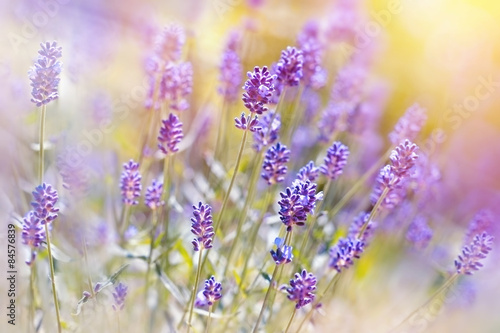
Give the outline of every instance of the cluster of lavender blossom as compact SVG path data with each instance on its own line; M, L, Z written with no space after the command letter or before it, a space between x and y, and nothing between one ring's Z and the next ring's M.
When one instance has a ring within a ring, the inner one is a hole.
M377 237L376 231L385 218L421 189L428 159L415 143L427 119L426 110L417 104L411 105L389 135L391 147L379 163L372 163L379 171L371 191L370 203L358 212L344 235L345 228L341 227L333 234L320 220L337 221L339 212L346 206L337 196L343 185L348 184L353 191L364 188L372 175L351 182L353 173L348 167L360 159L359 148L350 149L344 142L355 144L344 132L351 130L360 135L368 130L361 114L366 106L363 84L368 74L366 62L354 56L337 74L327 105L317 118L309 108L306 96L318 96L318 90L327 85L328 75L322 64L324 45L320 42L320 27L309 22L297 37L297 47L287 46L274 66L255 66L247 75L241 99L247 111L234 119L235 127L243 131L241 147L228 189L222 189L223 202L193 204L180 199L175 189L178 173L173 156L182 153L180 146L184 137L182 115L190 106L189 100L193 86L193 68L190 62L182 61L183 48L186 38L181 26L169 25L161 32L146 65L150 85L145 103L149 119L139 149L139 158L124 163L119 185L123 210L115 225L121 248L129 250L133 243L125 235L131 224L138 223L130 217L140 212L149 223L143 230L149 231L148 246L146 282L153 264L158 279L163 282L171 278L171 251L184 245L173 245L173 237L182 237L189 226L178 219L182 214L170 212L177 201L193 207L190 232L195 236L191 243L199 258L194 272L195 282L188 280L191 297L178 307L185 310L180 325L190 330L193 325L193 307L208 308L207 332L213 310L224 312L251 295L246 279L247 266L252 256L260 257L257 253L256 239L266 227L276 246L266 257L275 271L272 276L266 273L268 266L263 266L257 275L267 276L268 285L259 316L253 323L255 333L261 322L271 323L275 292L283 291L295 307L286 331L290 328L296 311L311 304L311 311L318 308L329 287L319 296L315 291L330 278L331 282L356 263ZM26 214L22 226L22 240L32 250L27 264L33 267L37 252L43 251L46 236L58 214L58 194L53 186L42 182L33 193L32 210ZM61 48L54 42L43 44L34 68L30 72L33 102L40 108L58 97ZM471 222L461 253L455 261L455 275L469 275L478 270L492 248L493 238L490 234L491 219L481 214ZM232 34L221 58L219 93L226 104L237 104L243 66L238 52L241 41L237 34ZM418 215L408 227L406 238L415 250L422 250L429 246L433 233L424 215ZM309 161L308 151L318 151L295 139L294 134L303 130L325 154L319 166L317 157L302 165L294 178L289 175L289 165L294 158L293 151L299 152L297 160ZM252 133L255 158L252 167L257 177L237 177L248 132ZM262 214L258 220L247 212L252 208L258 180L258 174L259 170L268 202L258 201ZM120 282L114 290L112 308L117 312L124 310L128 287ZM229 199L234 182L249 189L240 199L245 201L245 210ZM317 267L314 256L324 256L325 252L331 273L321 276L312 273ZM265 215L279 215L281 229L261 225ZM235 231L223 214L228 210L241 219L233 239L229 236ZM224 247L231 247L231 254L237 244L243 253L236 260L224 255ZM240 233L246 220L256 223L246 225L254 236L244 238ZM71 183L67 170L60 170L66 189ZM287 285L278 287L282 273L292 277ZM152 181L145 191L141 205L143 177ZM158 147L158 154L149 155L144 152L152 145ZM223 302L222 283L229 302L217 307L216 302ZM211 207L220 207L214 224ZM210 271L200 292L198 283ZM241 268L240 262L245 262L243 269L232 277L227 272L235 272ZM219 262L230 268L222 273ZM328 251L322 250L319 244L328 245ZM334 197L338 206L330 209ZM91 297L91 293L84 292L85 300ZM189 312L188 322L183 317ZM164 174L156 175L161 168Z

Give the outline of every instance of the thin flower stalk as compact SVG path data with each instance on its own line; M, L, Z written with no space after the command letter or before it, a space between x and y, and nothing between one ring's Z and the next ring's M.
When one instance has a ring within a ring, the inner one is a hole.
M298 309L294 307L294 309L290 318L286 327L285 332L286 333L288 333L291 326L291 324L295 316L297 310Z
M198 258L198 265L195 278L195 282L193 287L192 289L192 293L190 301L189 313L188 322L188 333L189 331L190 333L193 314L194 305L196 297L196 292L200 277L201 273L202 265L202 258L203 248L200 248Z

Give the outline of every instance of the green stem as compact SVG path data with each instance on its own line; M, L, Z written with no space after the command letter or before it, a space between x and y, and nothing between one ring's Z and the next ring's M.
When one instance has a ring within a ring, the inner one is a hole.
M188 323L188 332L190 332L192 319L193 312L195 299L196 297L196 293L201 273L202 263L202 253L203 249L200 249L199 254L198 263L197 274L196 272L195 282L192 291L190 302L190 307Z
M273 289L273 285L278 271L279 265L276 265L272 275L270 283L263 302L259 315L254 328L252 332L256 333L260 324L261 319L262 321L263 314L266 308L266 304L271 290Z
M154 248L155 237L157 222L157 211L155 208L152 213L152 227L150 235L150 247L148 256L147 261L147 270L145 278L146 291L145 294L146 300L148 296L149 282L149 278L151 266L152 255Z
M44 166L44 145L45 127L46 105L43 105L41 108L40 128L39 135L39 159L38 178L40 186L43 182Z
M166 246L167 245L168 237L169 219L169 215L170 183L169 170L171 166L170 163L170 155L167 155L164 160L163 175L163 186L162 201L164 201L164 205L162 210L163 224L164 228L164 232L162 240L162 244ZM169 263L168 262L168 252L165 256L165 264Z
M294 311L293 311L288 323L288 324L285 330L285 333L288 333L290 327L296 313L296 309L297 310L294 306Z
M125 240L124 236L129 224L129 221L131 206L125 203L122 209L120 220L120 226L121 231L120 233L121 241L123 244Z
M209 331L210 324L211 322L211 318L212 306L209 306L209 311L207 323L205 333L208 333Z
M293 103L293 108L291 113L292 119L291 123L290 123L283 141L287 144L290 144L292 135L299 122L302 118L302 114L296 114L299 108L300 104L301 97L303 93L304 87L304 85L300 84L298 89L297 94Z
M54 265L52 255L50 238L49 234L48 223L44 223L45 228L46 240L47 244L49 260L50 269L51 277L51 282L53 293L53 298L55 306L57 320L58 332L61 333L61 324L60 317L58 300L56 291Z
M216 145L214 151L214 155L213 159L214 161L219 160L219 156L221 147L221 142L222 138L225 138L226 134L225 135L226 129L226 99L224 98L222 106L222 110L219 119L219 129L217 132ZM212 169L211 167L210 170Z

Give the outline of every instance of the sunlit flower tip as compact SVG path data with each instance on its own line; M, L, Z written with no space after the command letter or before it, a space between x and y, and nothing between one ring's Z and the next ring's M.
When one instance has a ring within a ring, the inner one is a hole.
M161 33L159 34L155 44L155 52L159 58L165 61L176 61L180 59L182 53L182 49L185 43L186 39L184 30L181 26L174 24L170 24L165 26Z
M31 252L30 259L25 263L30 266L36 258L37 253L37 249L39 249L46 238L45 230L39 218L36 217L34 212L30 211L23 219L22 232L21 236L22 238L23 244L30 246Z
M49 223L55 220L58 215L59 209L55 207L58 200L58 195L56 190L49 184L44 183L41 185L37 186L33 192L32 191L34 201L30 203L34 210L34 214L37 219L39 219L41 224Z
M159 99L162 101L166 101L171 109L178 111L183 111L189 108L188 96L192 93L193 79L193 70L190 62L177 63L179 64L169 63L164 68L159 88Z
M198 294L196 301L196 306L200 307L207 306L211 306L222 297L222 288L221 283L216 281L214 276L211 277L205 281L204 289Z
M349 227L347 235L348 238L358 238L364 243L366 247L374 235L374 232L377 226L377 223L373 221L369 221L370 213L362 212L357 216ZM366 223L367 225L362 235L359 234Z
M139 171L139 164L134 162L131 158L131 160L123 165L123 171L121 175L120 183L120 187L122 196L122 200L125 205L137 205L139 202L136 200L140 195L142 188L141 181L142 177Z
M191 219L191 232L196 236L192 242L195 251L199 251L203 249L208 249L212 247L212 243L214 234L213 223L211 212L212 208L207 204L203 204L200 202L197 206L193 205L193 216Z
M319 36L319 27L317 22L311 21L304 26L303 30L298 34L297 43L303 54L303 80L306 86L312 87L314 89L318 89L324 86L327 81L326 71L321 66L321 64L324 47L320 41Z
M326 156L324 160L324 164L320 166L320 171L325 175L332 180L334 180L339 177L342 173L347 161L349 155L349 151L348 147L337 141L333 143L331 147L327 151Z
M62 70L62 63L58 60L62 55L62 48L57 46L57 42L48 43L48 42L40 44L41 48L38 52L38 56L33 67L29 70L28 75L31 82L32 91L31 93L32 97L31 101L38 107L58 98L58 87L60 80L59 75Z
M281 127L281 117L273 112L269 112L259 118L259 122L258 127L260 128L253 133L254 143L253 148L258 152L262 150L263 148L273 144L277 140L279 135L279 131Z
M291 246L284 245L284 239L277 237L274 242L277 248L276 251L272 250L270 250L271 255L273 259L277 265L284 264L291 262L293 258L292 250Z
M462 252L455 261L456 273L461 274L472 275L474 271L478 270L483 266L480 260L485 259L490 251L492 250L493 242L493 237L485 232L481 234L476 235L470 245L463 247Z
M340 238L335 246L330 249L330 260L329 264L330 268L336 269L340 273L342 269L346 269L353 265L354 259L359 259L364 250L365 243L357 238Z
M390 165L387 165L381 169L378 176L377 175L376 183L371 195L371 202L374 206L379 199L386 188L388 189L386 195L382 201L379 209L393 209L402 199L404 194L402 191L400 184L400 180L394 173Z
M366 78L367 73L365 69L361 66L353 64L349 64L340 69L339 71L332 88L330 96L333 103L338 103L342 102L350 104L352 109L360 101L363 91L363 84Z
M401 179L409 176L410 171L415 165L416 161L418 158L417 152L419 148L417 145L408 140L406 140L396 147L391 153L390 157L392 170L395 176Z
M287 187L285 191L280 193L281 198L278 204L280 205L280 209L279 213L281 221L287 226L287 231L291 231L294 225L300 226L304 225L308 215L309 214L313 213L316 205L316 201L323 199L323 192L316 193L317 184L309 181L305 181L295 180L291 187Z
M296 178L299 180L304 181L308 180L312 182L316 181L319 176L319 168L315 166L314 162L310 160L310 162L300 169L298 173Z
M279 81L286 86L297 86L299 83L303 75L302 70L303 62L303 58L302 51L294 47L289 46L284 50L282 51L280 60L278 62L275 70L277 77L278 81Z
M491 211L487 210L481 210L476 214L470 222L464 239L464 244L466 245L471 243L475 235L480 234L484 232L491 233L494 226L494 217Z
M421 216L417 216L410 225L406 234L407 241L411 243L412 247L418 250L424 250L429 244L432 238L433 234L433 230L429 226L425 218Z
M119 311L123 310L125 303L125 301L127 294L128 287L122 283L121 282L115 287L115 291L112 294L114 298L114 303L112 306L113 310L118 311Z
M240 58L234 50L228 49L223 53L220 69L220 78L219 76L220 85L217 91L229 102L233 102L238 98L239 92L239 88L241 83L242 77L242 71L243 71Z
M155 179L154 178L151 185L147 187L145 195L145 203L149 208L153 210L164 205L164 201L161 200L162 195L163 191L163 183L160 182Z
M342 103L329 103L325 109L322 113L317 125L319 132L319 140L323 142L329 142L332 135L335 131L340 130L340 119L344 111Z
M407 109L405 113L399 120L395 126L394 130L389 134L389 138L392 144L396 145L403 141L407 139L412 141L416 139L421 130L425 124L427 120L427 116L426 109L422 108L417 102Z
M162 120L162 124L158 138L158 148L166 155L175 153L179 150L178 145L183 137L182 123L177 116L172 113L170 113L167 119Z
M287 172L287 168L286 164L290 158L290 150L288 150L286 146L278 142L275 146L271 146L266 152L262 167L263 171L261 175L268 185L276 184L283 181L285 176Z
M254 132L259 131L261 128L259 124L258 116L254 116L254 118L251 118L251 114L247 117L243 111L240 118L236 117L235 120L235 127L242 130L246 130L248 128L249 131Z
M248 78L243 87L245 91L242 98L245 106L250 112L260 114L265 112L269 109L264 105L269 103L273 92L275 89L273 82L275 75L272 76L266 65L261 69L256 66L253 72L248 72L247 75Z
M286 289L288 295L288 299L296 303L296 309L300 309L310 303L315 299L315 295L317 279L312 273L308 273L305 269L299 273L295 273L294 278L290 280L290 285Z

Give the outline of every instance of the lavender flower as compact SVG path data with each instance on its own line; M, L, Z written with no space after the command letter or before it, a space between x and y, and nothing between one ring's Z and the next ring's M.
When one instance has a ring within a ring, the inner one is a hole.
M290 280L290 286L286 288L288 295L288 299L292 301L296 302L296 309L300 309L310 303L315 299L315 295L317 279L312 273L308 273L304 268L301 273L295 273L294 278Z
M293 258L292 250L292 246L284 245L284 239L277 237L274 242L277 248L276 251L272 250L270 250L271 255L276 264L276 265L285 264L291 262Z
M355 107L359 102L361 98L363 85L367 74L364 68L356 64L349 63L349 64L340 69L338 73L331 91L330 98L333 103L345 102L350 104L351 109Z
M340 238L335 246L330 249L330 258L329 267L336 269L340 273L342 269L346 269L353 265L354 259L359 259L363 251L365 246L364 242L357 238Z
M303 80L305 85L313 88L314 89L319 89L325 85L327 81L326 71L321 66L322 57L324 48L319 39L319 27L317 23L312 21L305 25L302 31L297 38L297 43L303 54Z
M331 147L327 150L327 154L324 160L324 164L320 166L320 171L325 175L332 180L334 180L339 177L342 173L347 161L349 155L349 151L348 147L337 141L333 143Z
M165 66L160 83L159 92L159 99L169 102L169 107L177 111L183 111L189 108L189 104L186 98L192 93L193 79L193 72L191 62L178 63L180 64L169 63Z
M304 225L307 218L307 215L313 213L317 201L323 199L323 192L316 193L317 184L307 181L295 180L291 187L288 187L285 191L280 193L281 199L278 203L280 205L280 209L279 213L281 221L287 226L287 231L291 231L294 224L295 225L300 226Z
M56 165L63 180L63 187L69 190L71 194L75 195L84 193L87 190L89 178L87 166L82 161L78 159L74 159L75 155L73 149L68 148L58 155L56 161Z
M406 140L395 148L391 153L390 157L391 163L391 167L392 171L397 178L401 180L409 176L409 171L413 168L418 157L416 153L418 150L418 146L410 141Z
M164 61L178 61L180 58L182 53L182 49L185 43L186 38L184 30L181 26L174 24L166 25L159 35L156 42L155 48L155 52L158 57Z
M255 133L256 132L260 130L261 128L259 125L259 121L257 116L254 116L253 120L249 114L248 118L243 111L240 118L235 117L235 127L242 130L246 130L248 127L248 130Z
M488 232L489 234L492 230L493 225L494 227L493 220L493 216L490 210L481 210L476 214L470 222L464 239L464 244L468 244L472 242L474 236L483 232Z
M58 200L58 195L56 190L52 188L49 184L44 183L41 185L37 186L33 192L32 192L34 200L31 204L33 208L34 214L37 219L39 219L39 223L43 225L47 223L51 223L53 221L57 218L59 209L54 207Z
M134 162L132 159L127 163L124 163L123 166L124 169L121 176L120 185L122 197L122 200L125 205L136 205L139 203L136 199L140 196L140 193L142 189L141 181L142 177L139 171L139 164Z
M31 93L32 97L31 101L36 104L37 107L44 105L58 98L58 87L60 80L59 75L62 70L62 63L58 60L62 55L62 48L57 46L57 42L48 43L48 42L40 44L41 48L38 52L38 57L33 66L28 72L29 78L31 81L32 92Z
M340 123L344 110L342 103L329 103L328 105L322 113L317 125L320 134L318 139L323 142L329 142L332 135L336 130L342 131L343 129Z
M276 184L283 181L287 171L286 163L290 160L290 152L285 145L283 145L278 142L275 146L270 147L266 153L265 156L262 167L263 171L261 175L268 185Z
M195 304L198 308L199 307L211 306L222 297L222 290L221 283L216 281L214 276L211 277L205 281L204 289L198 293Z
M309 180L309 181L313 182L317 181L316 180L319 176L319 168L315 166L314 162L310 160L310 162L300 169L296 177L298 180L305 181Z
M297 86L299 83L303 75L302 70L303 62L303 58L302 51L294 47L287 46L286 50L282 51L280 60L278 62L275 69L275 72L277 76L277 80L285 86Z
M398 179L394 173L390 165L387 165L381 169L378 176L377 175L376 184L371 195L371 201L374 206L386 188L388 189L385 197L381 202L380 209L392 210L395 206L401 202L403 194Z
M208 249L212 247L212 243L214 234L213 223L211 212L212 208L207 204L202 204L200 201L197 207L193 205L193 213L194 217L191 218L192 225L191 226L191 232L196 236L192 242L195 251L199 251L203 249Z
M256 66L253 72L248 72L247 74L248 78L243 87L245 91L242 98L245 106L247 108L253 113L262 114L269 109L264 105L269 103L273 92L275 89L273 82L275 76L271 74L266 66L262 67L262 69Z
M407 232L406 237L407 241L409 241L415 249L420 250L424 250L428 246L431 239L433 235L433 230L429 226L425 218L421 216L417 216L410 225Z
M145 203L150 209L155 210L155 209L164 205L164 201L160 200L163 192L163 183L160 182L155 179L154 178L151 185L147 187L145 195Z
M254 140L254 144L253 146L254 150L258 152L262 150L263 148L273 144L278 138L279 132L281 125L281 117L273 112L270 112L259 118L259 121L258 125L260 129L254 132L253 136Z
M401 117L395 126L394 130L389 134L389 139L393 145L399 144L401 142L406 139L411 140L415 140L425 123L427 119L426 109L420 107L418 103L416 103L409 107L403 117Z
M481 234L476 235L472 241L469 246L464 246L462 250L462 254L458 256L458 258L455 262L455 266L458 274L472 275L474 271L480 270L479 269L484 266L479 261L486 258L488 253L492 250L493 241L493 237L485 232Z
M237 53L233 50L227 49L222 56L222 60L220 68L220 75L219 80L221 84L218 89L218 92L225 97L228 102L233 102L237 99L239 90L238 88L240 84L242 76L242 67L240 58Z
M168 155L169 153L172 154L178 151L178 143L183 139L182 123L176 115L170 113L167 119L162 120L162 125L160 129L160 133L158 137L158 147L164 154Z
M125 301L127 295L127 291L128 287L122 283L121 282L115 287L115 290L112 294L114 298L114 303L112 306L113 310L118 311L119 311L123 310Z
M21 236L24 244L30 246L31 250L31 255L30 260L26 261L26 264L30 266L34 261L36 259L37 251L45 240L46 238L45 230L42 223L40 219L36 217L34 211L30 211L23 219L22 234Z
M347 237L352 239L357 238L362 241L365 245L365 247L368 245L369 241L373 238L375 230L377 226L377 223L373 221L368 221L370 214L365 212L361 212L354 220L352 224L350 225L348 230ZM365 224L367 224L364 231L361 236L360 233L362 229Z

